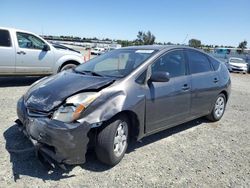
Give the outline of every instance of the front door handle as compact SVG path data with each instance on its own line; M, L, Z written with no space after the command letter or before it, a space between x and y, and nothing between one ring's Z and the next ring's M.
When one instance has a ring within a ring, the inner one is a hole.
M184 84L182 88L183 91L186 91L190 89L191 88L187 85L189 84Z
M27 53L23 51L19 51L19 52L16 53L20 55L22 54L25 55Z

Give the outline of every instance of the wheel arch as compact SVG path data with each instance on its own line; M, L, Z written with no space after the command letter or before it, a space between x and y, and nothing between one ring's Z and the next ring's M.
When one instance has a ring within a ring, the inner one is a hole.
M128 110L126 110L119 113L125 114L128 118L130 122L130 126L129 128L130 134L130 138L133 139L137 139L139 135L140 129L139 131L140 127L140 124L139 119L136 113L132 111Z
M228 99L228 94L226 90L224 90L219 93L219 94L223 94L225 96L226 100L227 103Z
M122 111L116 114L106 121L106 122L111 121L113 121L111 120L117 117L117 116L124 115L128 118L129 122L129 129L130 135L130 139L137 140L140 132L140 124L139 119L136 113L130 110L126 110ZM102 129L105 127L101 126L98 128Z

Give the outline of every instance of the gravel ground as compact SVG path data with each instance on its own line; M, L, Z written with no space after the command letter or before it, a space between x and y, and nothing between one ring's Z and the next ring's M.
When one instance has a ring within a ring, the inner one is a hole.
M250 187L250 125L249 121L250 117L250 75L232 74L232 94L225 114L222 120L216 123L210 123L203 119L199 119L176 127L166 131L144 138L141 142L133 143L129 150L122 161L117 166L110 168L98 162L94 152L88 152L87 157L87 161L84 165L78 166L73 166L66 172L59 169L48 172L44 166L40 164L33 152L19 153L15 154L7 152L6 148L17 149L29 148L31 144L13 125L16 118L16 103L18 99L27 89L29 85L39 78L0 78L0 107L1 105L0 118L0 187Z

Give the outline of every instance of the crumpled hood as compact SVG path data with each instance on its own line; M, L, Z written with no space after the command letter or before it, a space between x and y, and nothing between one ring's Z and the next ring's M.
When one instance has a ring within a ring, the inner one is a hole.
M76 93L86 90L97 90L107 85L113 83L114 79L106 77L100 77L88 75L79 74L72 71L64 71L60 73L50 77L44 79L31 87L24 96L25 103L28 109L30 109L44 112L48 112L52 110L59 105L70 96Z

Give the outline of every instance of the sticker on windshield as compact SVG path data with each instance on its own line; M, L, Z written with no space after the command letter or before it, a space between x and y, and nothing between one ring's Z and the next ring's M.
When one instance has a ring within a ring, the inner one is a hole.
M154 50L138 50L134 53L145 53L150 54L154 52Z

